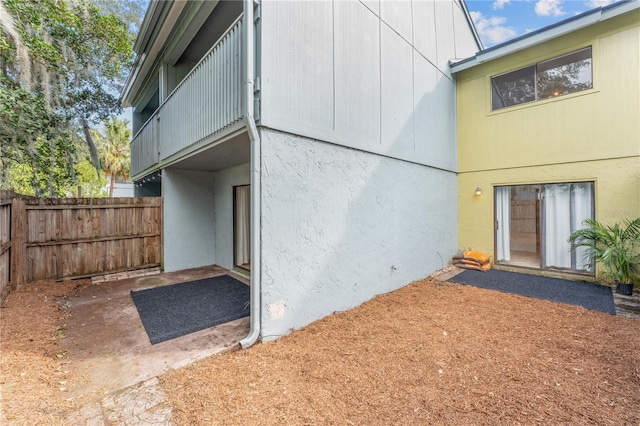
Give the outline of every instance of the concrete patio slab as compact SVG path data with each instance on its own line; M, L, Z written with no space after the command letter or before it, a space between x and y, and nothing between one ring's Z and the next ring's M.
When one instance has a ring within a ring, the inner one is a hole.
M185 282L227 274L231 275L248 285L249 279L219 267L206 267L184 271L132 278L110 282L94 283L79 296L70 298L67 302L69 316L66 321L65 337L61 342L68 356L69 368L81 377L81 381L69 387L69 397L95 401L103 400L106 396L149 380L170 369L176 369L215 354L237 347L238 341L247 335L249 330L249 318L244 318L154 345L151 345L130 295L130 291Z

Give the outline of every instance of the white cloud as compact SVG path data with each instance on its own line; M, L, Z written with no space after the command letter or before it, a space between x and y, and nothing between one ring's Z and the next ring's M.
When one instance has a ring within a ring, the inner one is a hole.
M486 17L480 12L471 11L470 13L477 31L486 47L500 43L515 36L516 32L513 28L503 25L507 22L505 17L497 17L493 16L489 18Z
M495 0L493 4L493 9L500 9L504 8L505 5L510 3L512 1L510 0Z
M535 11L538 16L548 16L552 15L557 17L566 14L562 9L561 0L538 0L535 6Z
M614 0L593 0L585 2L586 6L592 9L600 7L603 7L612 4Z

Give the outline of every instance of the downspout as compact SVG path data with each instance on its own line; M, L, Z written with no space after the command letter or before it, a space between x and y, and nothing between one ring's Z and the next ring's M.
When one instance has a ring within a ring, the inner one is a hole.
M251 246L250 251L252 267L250 282L250 330L248 335L239 342L243 350L253 345L258 339L260 334L261 294L261 239L260 230L261 208L261 197L260 193L261 183L260 165L261 159L261 140L253 117L254 101L254 83L253 79L255 74L254 53L255 49L254 42L254 9L253 0L243 0L244 21L243 30L244 35L245 87L245 114L244 118L250 140L250 158L251 190L250 194L251 200L250 224Z

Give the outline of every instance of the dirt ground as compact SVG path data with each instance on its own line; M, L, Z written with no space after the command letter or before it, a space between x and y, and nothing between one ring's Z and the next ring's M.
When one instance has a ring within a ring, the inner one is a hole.
M370 301L357 308L322 319L275 342L259 344L247 350L218 355L159 377L176 425L243 424L522 424L640 424L640 320L617 317L576 307L500 293L467 286L424 280ZM86 282L67 282L46 286L40 285L10 294L0 312L0 359L1 424L64 424L66 415L81 402L64 398L75 381L66 354L59 351L67 314L63 296L84 291Z

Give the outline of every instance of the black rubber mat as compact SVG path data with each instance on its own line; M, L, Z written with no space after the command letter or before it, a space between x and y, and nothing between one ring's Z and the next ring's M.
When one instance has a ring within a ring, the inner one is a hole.
M587 309L594 310L616 315L612 291L610 287L582 281L573 281L498 270L490 270L486 272L471 270L467 270L448 280L457 283L472 285L477 287L557 302L573 305L581 306Z
M131 291L131 295L148 336L152 344L158 343L211 327L245 317L249 315L249 309L250 287L227 275L138 291Z

